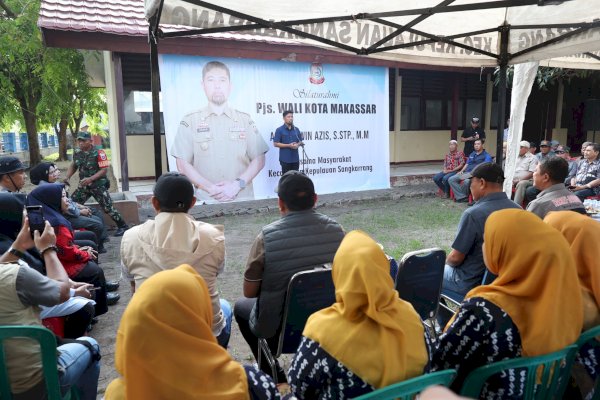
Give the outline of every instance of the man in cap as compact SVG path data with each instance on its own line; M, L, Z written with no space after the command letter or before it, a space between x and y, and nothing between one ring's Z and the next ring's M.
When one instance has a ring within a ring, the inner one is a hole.
M520 207L510 200L503 191L504 174L500 166L494 163L487 162L477 166L471 173L470 189L476 203L472 207L465 210L459 223L456 237L452 245L452 249L447 257L443 283L443 292L456 300L461 301L469 290L481 284L486 269L483 259L482 247L485 222L491 213L503 209Z
M234 314L241 332L257 359L258 353L258 337L265 338L273 352L277 347L276 339L277 331L280 327L288 282L295 273L313 268L333 261L334 256L344 236L343 228L332 219L314 210L317 197L312 180L302 172L291 170L281 177L277 188L279 208L282 218L264 227L255 240L249 255L244 276L243 291L244 297L237 301L234 308ZM277 382L286 382L286 375L278 364ZM272 374L271 370L263 356L260 367L265 373Z
M480 122L479 118L474 116L471 120L470 126L465 129L462 134L460 140L465 143L464 149L464 153L467 158L474 150L474 144L475 140L480 139L484 141L486 136L484 130L480 126Z
M456 140L450 140L449 145L449 153L445 157L442 171L433 176L433 180L442 192L444 198L448 198L450 193L450 187L448 180L458 172L464 165L466 157L463 152L457 150L458 144Z
M210 61L202 69L202 86L209 104L201 109L187 114L182 118L170 150L171 155L175 157L178 171L186 175L198 189L197 196L202 201L219 202L254 199L254 195L252 181L265 165L265 154L269 148L249 115L229 107L227 102L232 88L229 69L224 63L217 61Z
M468 197L471 173L479 164L486 162L492 162L492 158L490 154L485 151L483 141L481 138L474 141L475 150L468 157L467 161L463 167L459 172L448 180L449 184L453 191L456 202L468 202Z
M224 230L222 225L213 225L195 220L188 212L195 204L194 187L187 177L177 172L168 172L159 177L154 188L151 203L156 213L156 217L130 229L124 234L121 244L121 255L123 275L129 278L133 292L152 275L163 270L175 268L182 264L189 264L203 277L208 286L213 312L212 331L219 343L226 349L231 333L232 310L228 302L218 297L217 276L223 272L225 255Z
M520 142L520 147L515 167L515 171L513 179L513 185L515 188L514 202L521 205L525 196L526 189L532 185L531 179L538 163L537 158L529 152L530 144L524 140Z
M555 151L555 156L562 158L567 161L569 166L568 175L574 174L577 168L577 160L570 157L570 149L568 146L558 145ZM564 183L569 186L570 179L566 178Z
M78 170L80 179L79 186L71 195L71 199L80 204L84 204L92 196L98 203L105 213L109 215L117 225L117 230L114 235L121 236L129 228L122 216L114 207L112 200L108 191L109 182L106 176L110 163L106 154L103 150L96 149L92 142L90 132L79 132L77 138L79 150L74 151L73 161L68 168L65 181L67 185L72 175Z
M538 162L547 157L550 157L555 155L553 151L551 149L551 142L547 140L544 140L540 142L540 153L537 153L536 156L538 158Z
M2 156L0 159L0 192L9 192L18 193L24 187L26 178L25 169L26 169L22 162L17 158L13 156Z
M559 156L545 158L536 167L533 177L533 185L540 192L535 199L528 204L527 210L537 215L543 219L549 211L556 211L569 210L581 213L586 214L585 208L579 198L565 187L564 183L568 174L568 162Z

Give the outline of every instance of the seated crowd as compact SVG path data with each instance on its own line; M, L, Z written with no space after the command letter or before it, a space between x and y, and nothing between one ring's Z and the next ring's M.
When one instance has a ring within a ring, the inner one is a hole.
M167 172L157 180L151 201L156 217L124 232L121 246L122 275L129 280L133 296L123 315L116 336L115 367L119 377L108 384L105 399L187 399L210 398L253 399L349 399L430 372L454 368L458 374L451 387L458 392L466 376L479 367L501 360L552 353L574 343L582 331L600 324L600 224L586 216L579 199L600 189L598 145L590 144L569 175L569 163L558 155L532 156L529 143L521 142L523 172L514 184L530 180L540 192L525 211L502 192L504 172L484 149L484 133L470 140L474 151L466 157L451 140L443 171L434 178L444 195L449 196L451 187L459 202L471 195L474 205L463 212L444 272L442 292L460 303L457 313L438 320L444 333L436 340L410 303L401 299L390 273L390 263L381 247L363 231L346 232L335 220L316 211L317 195L312 179L299 171L289 171L281 177L277 190L281 218L263 227L252 244L245 267L243 287L234 307L219 295L218 277L225 267L225 228L196 220L188 213L195 203L194 187L186 176ZM117 282L107 282L99 260L99 249L108 237L98 215L69 199L66 186L56 182L56 165L41 164L30 171L38 186L27 195L22 193L25 167L10 157L0 157L0 248L0 325L40 325L47 316L64 318L66 342L58 341L57 365L62 393L76 386L82 399L96 399L100 348L88 334L94 320L118 300ZM233 318L257 361L261 338L274 354L278 346L288 282L294 274L330 263L336 302L309 317L288 371L275 361L275 375L264 356L260 365L248 366L237 363L227 351ZM8 344L7 361L12 391L16 399L45 398L38 346L23 340ZM523 393L523 377L505 376L488 381L481 396L492 398L518 398ZM577 360L591 380L600 375L598 346L581 350ZM44 228L32 229L25 206L40 207L46 220ZM77 229L86 226L92 237L78 237ZM591 390L583 382L579 387L584 398Z

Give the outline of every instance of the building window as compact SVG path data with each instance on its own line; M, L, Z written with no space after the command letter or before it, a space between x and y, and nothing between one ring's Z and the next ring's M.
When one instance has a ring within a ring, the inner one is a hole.
M124 106L125 128L126 134L130 135L149 134L149 135L153 134L152 103L152 93L147 91L130 90L124 89ZM160 115L161 125L161 133L164 134L164 122L162 110L162 100L161 103L161 111Z
M402 99L401 130L452 130L452 101L456 85L458 85L457 124L457 129L465 129L466 123L474 114L483 120L486 89L486 80L480 80L479 75L447 72L408 70L401 70L402 82Z

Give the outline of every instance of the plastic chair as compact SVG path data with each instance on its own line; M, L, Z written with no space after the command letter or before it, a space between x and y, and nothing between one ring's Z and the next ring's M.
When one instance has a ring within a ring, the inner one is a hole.
M395 283L395 287L402 299L412 304L422 320L429 320L435 318L437 311L442 287L445 261L446 256L445 251L438 248L431 248L407 253L402 258L399 264L399 268Z
M596 337L600 336L600 326L592 328L581 334L581 335L576 343L579 351L585 344L591 344L595 348L600 348L600 341ZM593 393L592 397L585 399L592 400L600 400L600 374L596 379L593 385Z
M0 326L0 359L1 363L0 372L0 397L4 400L8 400L12 399L12 395L5 360L4 343L5 339L26 338L39 342L41 353L43 374L46 385L48 400L60 400L79 399L78 393L74 385L71 389L64 397L61 395L60 386L58 378L57 359L56 349L57 347L56 339L53 333L47 329L39 326Z
M457 372L454 370L445 370L428 374L427 374L388 386L358 397L354 398L354 400L391 400L395 399L408 400L413 398L422 391L428 387L434 385L442 385L448 387L455 377Z
M272 353L265 338L259 338L258 364L261 365L261 355L264 354L269 365L272 369L274 380L277 381L276 359L283 354L292 354L296 352L301 341L303 331L307 320L313 313L330 306L335 302L335 288L333 282L331 268L320 268L299 272L293 275L289 282L284 307L284 312L280 329L278 333L278 344L275 354Z
M577 349L577 345L570 345L559 351L545 355L534 357L525 357L501 361L477 368L468 375L463 384L461 391L462 396L478 398L487 380L491 377L505 372L509 370L519 370L517 374L526 373L523 400L537 399L561 399L569 380L571 368Z

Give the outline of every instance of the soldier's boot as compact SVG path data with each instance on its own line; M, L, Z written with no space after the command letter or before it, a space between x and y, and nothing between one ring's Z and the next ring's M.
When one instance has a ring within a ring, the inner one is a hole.
M122 236L125 232L125 231L129 229L129 226L125 223L123 221L123 224L119 226L114 234L115 237Z

